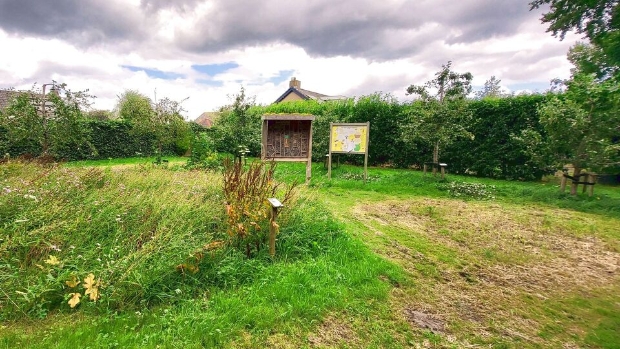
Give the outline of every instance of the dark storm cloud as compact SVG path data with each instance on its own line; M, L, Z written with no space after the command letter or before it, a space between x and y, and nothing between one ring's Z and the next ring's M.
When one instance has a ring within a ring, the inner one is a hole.
M212 0L209 12L199 21L200 25L188 31L176 33L180 45L186 49L198 52L216 52L234 48L271 43L287 43L303 47L310 55L321 56L348 55L376 60L392 59L413 54L423 49L424 45L439 40L448 44L469 43L495 37L513 35L524 20L536 15L529 12L526 2L510 0L465 0L457 2L446 0L437 1L349 0L334 1L326 0L303 2L228 0ZM163 0L151 0L150 2L163 6ZM183 7L191 6L191 0L184 0Z
M526 19L537 14L530 13L528 7L524 2L511 0L472 0L460 2L452 8L444 18L443 23L448 27L456 30L462 33L455 35L448 36L447 43L451 44L458 43L470 43L494 37L499 37L508 36L516 34L519 26Z
M381 61L416 56L437 42L449 45L466 44L494 37L507 37L516 33L522 23L540 14L529 12L527 1L503 0L324 0L302 1L265 0L261 1L241 0L142 0L138 8L119 0L0 0L0 29L16 35L63 39L81 46L87 46L101 42L114 44L116 50L125 52L128 48L146 50L156 48L154 54L161 56L177 54L179 49L199 54L220 52L251 46L259 46L277 43L286 43L303 48L311 56L334 56L343 55ZM161 11L170 11L179 18L193 20L191 28L178 29L173 43L157 41L162 19L159 15ZM198 18L197 9L202 3L201 11L207 11Z
M61 38L80 45L90 45L109 40L136 40L144 35L139 14L131 11L127 5L113 1L79 0L1 0L0 5L0 28L9 34L50 38Z

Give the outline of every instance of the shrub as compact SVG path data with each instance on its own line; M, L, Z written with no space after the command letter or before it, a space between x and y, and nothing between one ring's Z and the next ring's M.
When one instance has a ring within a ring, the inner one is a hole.
M222 163L223 159L215 149L214 143L213 141L206 132L199 132L193 136L191 148L192 148L191 154L185 168L192 169L223 170L223 166Z
M487 185L480 183L456 182L444 182L437 185L438 189L447 191L453 197L457 198L482 200L495 199L494 193L496 188L491 185Z

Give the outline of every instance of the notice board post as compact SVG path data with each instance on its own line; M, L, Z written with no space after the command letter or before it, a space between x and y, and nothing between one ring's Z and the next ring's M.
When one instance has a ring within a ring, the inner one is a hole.
M369 140L370 122L364 123L330 123L330 134L328 160L328 178L331 179L332 155L333 153L340 154L364 154L364 183L366 183L367 179L368 150Z

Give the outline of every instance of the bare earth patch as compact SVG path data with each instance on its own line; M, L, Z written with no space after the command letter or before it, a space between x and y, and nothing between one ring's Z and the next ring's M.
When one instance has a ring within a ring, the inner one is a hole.
M308 336L308 341L312 347L332 347L344 344L351 344L358 341L357 335L355 333L349 325L340 321L336 318L329 316L323 322L316 330L316 332Z
M587 294L591 291L609 288L612 293L620 283L620 256L614 244L599 237L596 217L567 210L504 206L488 202L468 202L453 200L418 199L357 205L354 210L356 218L367 226L370 234L384 238L386 243L376 251L399 263L413 275L416 284L413 290L393 289L392 306L416 329L451 334L453 325L468 329L483 337L488 334L532 344L571 348L572 342L550 343L537 336L542 327L538 320L525 310L524 297L531 297L543 301L571 293ZM416 249L416 239L452 252L459 263L450 263ZM430 276L420 273L420 266L431 266L438 270L437 275ZM620 232L620 223L603 227ZM386 226L399 230L399 234L389 234ZM592 234L583 234L586 229Z
M403 310L404 315L409 322L421 328L430 330L431 332L438 333L442 333L444 329L444 323L440 320L433 316L429 314L407 308Z

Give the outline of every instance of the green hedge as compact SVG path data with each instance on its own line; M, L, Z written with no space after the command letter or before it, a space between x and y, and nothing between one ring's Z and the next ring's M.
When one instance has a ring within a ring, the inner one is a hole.
M474 139L459 139L449 147L442 149L440 159L449 164L449 169L452 173L469 174L486 177L527 180L538 179L544 174L550 172L544 146L544 131L538 121L537 106L547 98L543 95L525 95L491 99L486 99L470 102L469 107L473 115L473 122L465 127L474 135ZM399 167L419 167L432 159L432 146L421 141L414 142L413 146L406 146L402 139L401 131L410 108L417 108L417 103L401 104L389 95L377 93L354 100L337 101L321 103L310 101L289 102L254 108L253 112L258 114L275 113L305 113L317 116L313 125L313 161L322 161L328 150L329 122L371 122L369 156L370 165L393 165ZM361 156L346 156L340 160L358 164L364 162ZM538 135L542 144L532 144L532 134Z
M260 116L269 113L294 113L311 114L316 116L313 126L313 161L322 161L328 150L329 122L370 123L369 164L374 165L391 165L399 167L419 167L432 159L432 147L420 140L408 145L403 142L401 131L412 108L417 108L417 103L398 103L391 95L377 93L355 99L319 103L315 101L288 102L266 106L254 106L247 111L247 122L251 122L241 131L236 126L234 118L223 117L214 128L207 130L194 123L190 123L189 134L179 135L177 141L166 148L164 153L182 155L187 153L193 135L205 131L217 151L232 152L231 146L243 132L243 139L253 156L260 156ZM525 180L537 179L551 170L547 165L551 163L546 151L545 134L540 124L536 108L547 99L546 95L524 95L468 102L474 120L466 128L474 135L474 139L460 139L447 148L441 150L440 161L448 163L448 168L451 173L468 174L486 177ZM67 160L88 159L99 159L153 155L155 148L154 137L132 135L130 122L125 121L84 120L91 147L67 145L60 147L58 156ZM12 156L28 153L35 156L40 153L40 148L36 143L10 144L2 137L4 131L0 128L0 154L8 153ZM360 156L342 156L341 160L361 165L364 158Z
M486 99L470 102L469 107L473 115L473 123L466 128L474 135L474 139L460 139L442 152L442 161L448 163L451 172L462 174L472 174L483 177L510 179L531 180L540 179L543 174L548 173L551 169L545 165L550 163L545 152L544 144L536 145L531 142L533 134L541 135L543 144L545 139L543 128L540 124L537 112L538 105L545 101L546 95L523 95L500 98Z
M58 159L69 160L98 159L119 158L141 156L152 156L156 151L155 137L147 135L137 136L131 133L132 128L130 122L121 120L82 120L83 126L86 130L87 140L90 146L67 144L60 145L54 154ZM41 146L34 141L21 144L10 144L3 135L7 132L0 127L0 153L15 157L27 154L37 156L41 154ZM163 153L169 155L183 155L187 153L191 142L191 133L179 135L177 141L164 148ZM203 130L199 127L190 126L190 130L198 132Z

